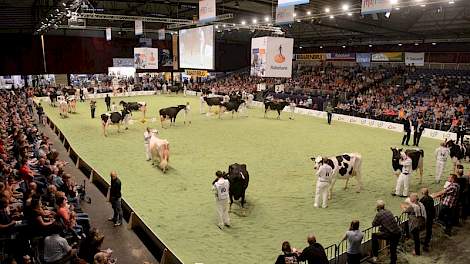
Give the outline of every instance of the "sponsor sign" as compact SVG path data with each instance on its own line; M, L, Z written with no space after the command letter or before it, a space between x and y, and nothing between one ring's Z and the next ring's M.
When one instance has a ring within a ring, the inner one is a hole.
M135 35L142 35L143 33L143 24L142 20L135 20Z
M361 13L364 14L370 14L383 13L390 12L392 9L392 4L390 0L362 0Z
M309 0L278 0L278 6L293 6L303 4L308 4L309 2Z
M173 54L172 58L173 70L177 70L179 69L178 60L178 35L174 34L173 36L172 34L172 46Z
M373 62L402 62L403 60L403 53L401 52L385 52L381 53L373 53L371 57Z
M165 40L165 36L166 32L164 28L160 29L158 31L158 40Z
M359 63L370 63L371 59L371 53L356 53L356 62Z
M185 70L185 72L186 74L191 76L194 77L207 77L209 74L207 70L187 70L189 69Z
M278 6L276 9L276 19L275 23L278 24L285 24L290 23L294 21L294 18L295 6L291 5L293 6Z
M355 54L356 53L327 53L326 55L326 59L329 60L350 60L354 61L356 59Z
M307 54L296 54L295 57L296 60L301 60L318 61L322 61L326 60L326 54L324 53L311 53Z
M405 55L405 65L410 66L414 65L415 66L424 66L424 61L425 53L416 53L406 52Z
M251 71L252 75L263 77L283 77L290 78L292 73L293 44L294 42L293 38L270 37L264 37L260 38L256 38L252 39L252 52L251 61L252 66Z
M109 27L107 28L106 29L106 40L109 41L112 39L112 32L110 27Z
M199 0L199 21L203 22L207 22L215 19L216 17L216 1L214 0Z
M137 69L158 69L158 49L156 48L150 48L143 47L139 48L134 48L134 67Z
M113 58L113 67L134 67L134 59L132 58Z

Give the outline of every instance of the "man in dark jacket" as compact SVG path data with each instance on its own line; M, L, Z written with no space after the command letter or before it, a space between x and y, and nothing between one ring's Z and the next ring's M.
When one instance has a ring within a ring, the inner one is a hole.
M114 227L119 226L122 224L123 214L121 204L121 182L117 175L116 171L112 171L110 175L111 177L111 186L109 192L109 200L112 206L113 210L113 217L109 218L108 221L113 221L114 223Z
M422 134L425 128L425 126L423 120L424 119L419 118L414 126L413 142L413 146L419 146L419 142Z
M409 142L411 134L411 128L412 126L411 117L409 114L408 117L403 121L404 129L404 133L405 133L403 137L401 145L403 145L406 143L407 146L409 146Z
M105 101L107 109L107 111L111 111L111 106L110 108L111 104L111 97L110 99L109 94L106 94Z
M397 248L398 244L401 234L401 230L393 214L389 210L385 209L385 204L383 200L378 200L376 205L377 213L372 223L372 227L379 227L379 232L373 233L372 236L372 249L373 257L372 261L374 264L377 260L379 248L379 240L385 240L389 241L390 247L390 257L391 259L390 264L396 264L397 260Z
M429 244L431 240L432 234L432 228L435 215L434 199L429 195L429 191L428 188L424 188L421 190L422 196L420 202L424 205L426 213L426 228L425 226L426 232L425 239L423 245L423 249L426 253L429 249Z
M328 264L329 262L324 249L322 245L316 242L316 237L312 234L310 234L307 239L309 246L305 248L299 256L298 259L300 261L308 261L308 264Z

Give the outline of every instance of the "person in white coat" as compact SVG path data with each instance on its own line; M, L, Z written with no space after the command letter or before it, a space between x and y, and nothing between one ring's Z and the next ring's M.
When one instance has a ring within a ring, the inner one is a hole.
M151 154L150 145L150 140L152 136L152 132L149 127L147 127L145 132L144 133L144 145L146 157L146 160L149 161L151 160Z
M228 180L223 177L225 175L221 171L217 171L216 174L217 179L213 183L212 189L215 195L216 201L216 208L218 219L218 225L219 229L223 229L225 225L225 227L230 227L230 220L228 210L229 212L229 192L230 184Z
M323 164L319 167L317 172L316 173L317 179L315 197L314 207L318 208L321 200L322 204L322 208L326 208L328 205L328 199L329 189L331 182L331 178L333 170L332 169L327 163L326 165L326 160L324 157L323 162Z
M204 99L204 95L202 94L201 93L200 100L200 114L205 114L205 107L206 103Z
M436 164L436 168L435 183L440 183L441 178L444 170L446 162L450 154L449 150L446 146L444 142L442 142L439 147L435 150Z
M184 110L184 123L185 125L188 121L189 126L191 123L191 111L190 104L188 101L186 104L186 108Z
M392 193L393 196L397 196L406 197L408 196L409 186L410 177L409 177L412 171L412 159L407 155L403 152L401 154L401 158L399 162L400 165L402 165L401 173L397 179L396 187L395 189L395 193ZM403 188L403 193L402 190L402 186Z

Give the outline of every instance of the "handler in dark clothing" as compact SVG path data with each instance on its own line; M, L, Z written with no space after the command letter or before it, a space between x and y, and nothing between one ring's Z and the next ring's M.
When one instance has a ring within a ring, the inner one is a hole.
M316 237L312 234L310 234L307 239L309 246L305 248L299 256L298 259L300 261L308 261L308 264L329 264L329 262L324 249L322 245L316 242Z
M419 142L422 134L425 128L424 124L423 119L418 119L417 123L414 126L413 142L413 146L419 146Z
M432 228L435 215L434 199L430 196L429 195L429 190L426 188L422 188L421 192L423 196L421 197L420 202L424 205L427 217L426 218L426 232L425 239L423 245L423 249L425 252L429 251L429 244L431 240L432 234Z
M405 135L403 137L401 145L404 145L406 143L407 146L409 146L409 142L411 134L411 126L412 128L411 116L408 116L404 121L403 123L404 127L404 131Z
M379 250L379 239L387 240L390 244L390 257L391 259L390 264L396 264L397 260L397 248L401 233L401 230L394 216L390 211L385 209L385 204L383 200L378 200L376 210L377 208L377 213L372 223L373 227L379 226L379 232L372 234L372 249L373 257L372 262L376 263L377 259Z
M96 101L92 99L90 102L91 118L95 118L96 102Z
M121 204L121 182L117 175L116 171L112 171L110 175L111 177L111 187L109 193L109 200L112 206L113 210L113 217L112 217L107 220L115 222L114 223L114 227L119 226L122 224L123 214Z
M462 145L463 143L464 137L466 133L467 127L466 129L465 121L463 117L461 117L459 123L459 124L456 129L457 135L456 145L457 144L459 144L459 140Z
M107 111L111 111L111 106L110 108L111 104L111 97L110 99L109 94L106 94L105 101L107 109Z

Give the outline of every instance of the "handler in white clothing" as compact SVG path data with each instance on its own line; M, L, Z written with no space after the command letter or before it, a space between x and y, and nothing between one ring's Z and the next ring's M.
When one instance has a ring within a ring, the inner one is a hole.
M188 101L186 104L186 106L184 110L184 123L185 125L187 121L190 126L191 122L190 105Z
M397 180L396 187L394 195L397 196L406 197L408 196L409 186L410 174L412 170L412 162L411 158L404 153L402 152L401 156L402 158L400 159L399 164L403 166L401 170L401 172ZM403 185L403 194L401 191Z
M446 162L450 154L450 150L446 147L444 142L442 142L439 147L435 150L436 164L436 169L435 182L438 183L440 182L442 174L444 170Z
M326 162L325 158L323 158L323 164L321 165L316 173L316 176L318 176L316 187L315 198L314 207L318 208L319 207L320 199L322 200L322 207L325 208L328 206L328 197L329 189L331 181L332 169Z
M205 105L206 103L204 99L204 97L201 93L200 100L200 114L205 114Z
M146 160L149 161L151 160L151 154L150 145L149 147L150 140L152 136L152 131L151 133L150 128L147 127L145 132L144 133L144 144L146 156Z
M230 184L228 180L223 177L223 173L220 171L216 172L217 179L213 182L213 186L212 188L215 194L216 200L216 208L218 219L218 225L219 229L223 229L223 226L230 227L230 220L228 210L229 212L229 190Z

